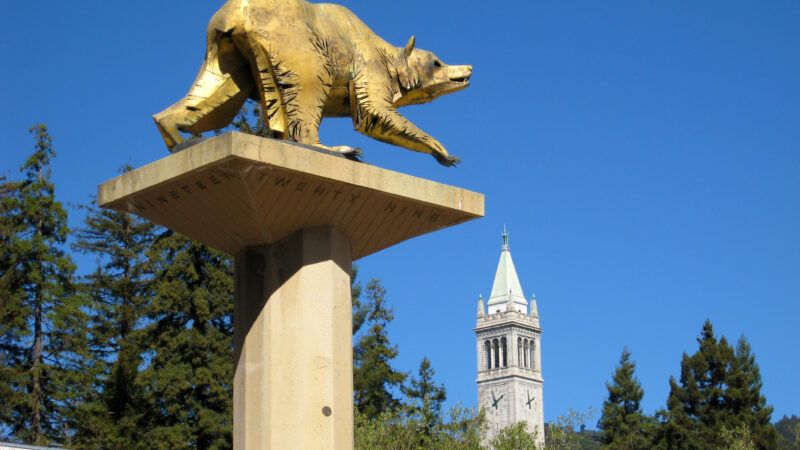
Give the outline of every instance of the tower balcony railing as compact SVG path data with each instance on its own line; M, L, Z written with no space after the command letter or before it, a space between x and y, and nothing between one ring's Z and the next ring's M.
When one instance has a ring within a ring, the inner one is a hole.
M533 367L523 367L515 365L508 365L506 366L488 368L484 367L478 372L479 376L484 375L492 377L511 375L517 374L530 376L540 372L539 370Z

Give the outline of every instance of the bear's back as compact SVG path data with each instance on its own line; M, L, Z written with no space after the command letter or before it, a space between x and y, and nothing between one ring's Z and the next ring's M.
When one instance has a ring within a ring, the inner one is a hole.
M286 19L293 18L289 22L302 21L307 15L307 8L312 5L304 0L228 0L213 16L209 24L209 31L216 31L226 33L236 29L243 31L252 28L256 30L287 22Z
M301 35L311 29L318 35L332 41L369 41L384 42L349 9L341 5L330 3L310 3L304 0L228 0L214 15L209 24L209 33L228 33L235 29L240 32L270 35L274 30L281 34Z

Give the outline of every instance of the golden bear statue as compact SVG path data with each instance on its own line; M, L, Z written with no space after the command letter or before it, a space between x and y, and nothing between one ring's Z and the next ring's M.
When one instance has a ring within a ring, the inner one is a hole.
M303 0L228 0L211 20L208 29L205 61L187 96L154 117L168 149L175 151L183 140L181 131L199 136L202 132L225 127L231 123L247 99L252 98L260 103L264 121L273 136L315 146L356 159L360 156L360 150L349 146L323 146L319 140L319 127L323 117L352 117L355 130L375 139L434 156L442 165L451 166L460 162L434 138L421 130L396 111L401 106L426 103L442 95L468 87L472 68L466 65L448 66L432 53L416 48L413 35L404 48L394 47L375 34L349 10L339 5L309 3Z

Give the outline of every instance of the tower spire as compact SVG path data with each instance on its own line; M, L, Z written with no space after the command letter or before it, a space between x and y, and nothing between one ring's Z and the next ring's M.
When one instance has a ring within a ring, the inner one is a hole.
M490 314L514 309L518 311L523 311L527 310L528 305L519 280L511 255L509 243L509 234L507 229L504 225L502 236L502 242L501 253L496 272L488 304Z
M479 295L477 310L477 317L480 318L484 318L486 314L485 313L484 302L482 296L483 295Z

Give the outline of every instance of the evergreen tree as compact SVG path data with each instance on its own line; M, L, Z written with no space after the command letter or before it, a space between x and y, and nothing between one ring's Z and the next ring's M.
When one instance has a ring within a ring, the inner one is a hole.
M641 409L640 404L643 394L643 389L634 375L635 364L630 358L631 354L626 347L623 351L613 377L612 383L606 383L609 394L604 403L601 417L598 426L603 432L602 436L604 448L626 450L648 449L650 444L646 436L646 429L647 421Z
M232 342L233 281L233 264L229 257L167 230L158 238L149 253L155 278L153 286L154 294L142 340L147 346L145 354L146 365L136 379L142 390L142 398L146 405L146 413L139 422L143 432L139 448L192 448L203 449L231 448L233 359Z
M84 364L85 370L91 372L93 386L84 396L83 401L74 418L76 432L75 443L84 448L132 448L138 440L138 421L142 415L141 395L136 392L139 367L142 363L142 345L139 341L144 318L152 295L152 274L149 269L152 265L146 259L146 252L153 244L157 227L145 220L130 214L91 207L84 208L87 212L84 228L78 230L74 249L82 253L98 256L97 270L85 277L81 287L88 301L89 321L89 353Z
M0 253L0 398L8 400L0 402L0 438L11 431L6 429L9 425L8 421L12 414L15 397L15 386L20 382L16 380L18 374L14 368L9 367L11 363L8 358L8 354L12 349L7 347L16 333L11 330L17 309L11 302L11 292L13 288L10 282L13 277L9 275L15 259L11 252L5 249L10 249L14 234L16 218L10 215L8 211L15 189L15 184L7 181L6 177L0 175L0 248L5 250Z
M391 361L396 357L398 352L396 346L391 345L388 336L387 326L393 318L392 310L386 305L386 292L377 279L373 279L366 285L366 293L368 300L373 306L367 317L366 324L370 327L365 334L359 338L354 356L355 363L354 374L354 388L355 406L358 411L369 419L377 418L381 413L395 409L401 404L393 395L391 390L402 385L406 376L391 367Z
M743 339L735 352L724 336L717 341L710 321L706 321L698 341L699 349L692 357L684 354L682 359L680 385L674 378L670 378L670 392L667 403L667 410L658 412L662 422L658 439L660 446L671 449L699 449L724 448L726 435L730 438L730 433L740 433L743 427L757 449L775 448L775 434L769 422L771 411L760 393L761 381L757 365L748 345Z
M357 282L358 267L354 264L352 268L351 284L352 316L352 333L354 337L359 332L366 320L370 311L372 310L373 304L367 299L361 299L362 286L360 282ZM353 353L357 353L356 348Z
M421 362L418 371L418 377L412 378L407 386L403 386L401 389L403 393L407 398L407 409L409 414L421 422L425 436L432 436L438 426L442 425L442 419L441 415L443 402L446 400L446 388L442 385L437 385L433 379L435 374L428 358L424 357Z
M721 439L721 433L727 421L724 400L726 376L730 369L733 358L733 350L724 337L718 341L714 334L711 322L706 321L698 341L699 349L692 357L684 353L681 363L680 385L671 377L666 412L661 413L664 422L663 435L664 444L671 449L700 449L720 447L723 443Z
M35 139L35 150L21 167L23 179L19 181L4 181L0 193L0 225L3 253L0 257L0 361L0 391L2 398L0 409L0 429L10 433L10 439L38 445L65 442L70 434L64 422L64 415L74 404L74 389L82 383L78 353L82 346L82 313L78 297L73 296L71 278L75 267L63 250L68 233L66 211L55 198L55 188L50 179L50 164L55 155L51 139L44 124L30 129Z
M773 408L767 405L766 398L761 394L762 382L759 367L756 362L751 347L743 336L738 340L730 371L726 378L727 389L725 396L725 407L733 414L735 428L744 427L747 431L755 447L761 449L771 449L777 446L777 433L770 421Z

